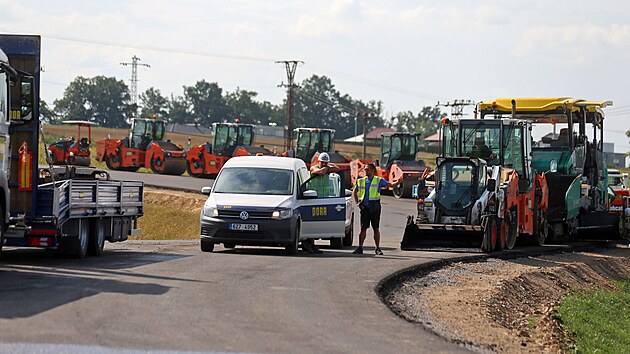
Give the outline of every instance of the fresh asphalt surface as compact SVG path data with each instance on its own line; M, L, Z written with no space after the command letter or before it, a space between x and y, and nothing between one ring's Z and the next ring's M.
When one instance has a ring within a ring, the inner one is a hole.
M337 250L325 248L322 255L285 256L282 249L249 247L232 250L216 247L214 253L201 253L198 241L131 241L107 245L104 256L81 259L67 259L37 250L4 249L0 265L0 352L104 352L115 350L243 352L263 352L284 353L307 352L397 353L404 352L457 352L463 349L397 317L380 300L374 290L379 280L400 269L442 258L463 255L443 252L403 252L398 249L405 225L406 215L414 211L414 201L384 196L381 224L383 256L374 256L370 231L364 256L351 255L352 248ZM111 177L144 180L147 184L196 190L211 184L211 180L137 173L114 172Z

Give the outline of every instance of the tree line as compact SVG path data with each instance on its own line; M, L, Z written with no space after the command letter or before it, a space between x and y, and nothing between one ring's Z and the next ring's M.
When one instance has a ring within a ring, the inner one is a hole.
M165 96L159 89L152 87L139 94L138 107L131 103L131 97L126 83L113 77L97 76L90 78L78 76L67 87L62 98L55 100L51 106L42 101L40 108L41 118L53 124L67 119L92 121L104 127L119 128L128 128L129 119L139 114L142 118L155 116L174 123L208 126L215 122L234 121L238 118L241 123L284 126L286 118L286 99L280 104L259 100L257 92L238 88L232 92L224 91L217 83L201 80L190 86L183 85L182 95ZM416 113L410 111L400 112L391 117L383 118L383 101L371 100L366 102L352 98L349 94L341 93L327 76L314 75L300 82L294 90L293 109L294 127L318 127L336 129L336 138L346 138L354 135L357 115L370 113L377 118L368 120L368 131L376 127L388 126L397 130L421 133L424 137L436 132L440 119L446 115L436 107L424 106ZM363 131L362 120L358 119L358 130Z

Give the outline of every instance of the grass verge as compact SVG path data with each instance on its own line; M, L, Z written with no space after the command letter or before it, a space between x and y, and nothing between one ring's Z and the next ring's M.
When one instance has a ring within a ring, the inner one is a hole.
M630 353L630 278L619 283L620 291L611 291L597 290L582 294L567 296L558 307L554 316L560 320L563 327L575 338L576 346L571 350L580 353Z
M178 208L150 203L145 203L144 216L138 219L138 223L141 230L141 235L129 238L131 239L142 240L186 240L199 238L199 212L194 212Z

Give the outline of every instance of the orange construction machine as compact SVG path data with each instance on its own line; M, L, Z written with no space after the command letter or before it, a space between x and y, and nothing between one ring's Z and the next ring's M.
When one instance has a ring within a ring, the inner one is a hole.
M70 121L64 121L65 124L76 124L78 131L76 141L74 137L62 138L55 141L48 146L47 162L50 164L59 165L71 165L90 166L90 154L91 132L91 127L97 125L94 122L69 120ZM87 137L81 137L81 128L87 128Z
M333 141L335 132L333 129L309 128L298 128L294 130L296 134L296 147L294 157L303 160L309 169L314 164L318 163L318 157L321 152L327 152L330 157L330 161L340 168L342 174L347 187L353 186L356 179L352 179L352 173L350 172L352 160L338 151L334 151ZM356 160L363 163L368 162L365 160Z
M108 138L96 141L97 158L99 162L105 161L109 169L115 170L136 171L142 167L149 168L155 173L173 175L180 175L186 170L186 161L184 157L184 149L168 140L164 140L165 132L165 122L159 119L143 118L133 118L129 137L117 140Z
M392 189L393 193L396 198L407 198L412 196L412 187L416 185L419 178L427 176L431 171L430 167L426 166L424 160L417 160L416 157L418 150L418 135L404 132L382 133L381 138L380 159L375 161L377 171L376 175L388 181L396 181L403 177L403 182ZM364 176L363 168L367 161L361 160L355 160L350 163L353 184L358 178Z
M255 134L254 130L255 126L250 124L230 123L214 123L213 126L214 135L212 145L209 141L204 144L190 147L185 153L186 169L189 175L195 177L215 177L228 159L238 156L263 155L274 155L271 151L263 147L253 146Z

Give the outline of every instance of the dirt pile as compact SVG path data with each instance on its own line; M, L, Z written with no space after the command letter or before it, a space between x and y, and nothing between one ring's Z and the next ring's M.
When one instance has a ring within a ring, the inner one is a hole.
M422 277L410 278L388 299L392 308L410 321L422 323L426 327L451 340L462 344L471 349L482 352L561 352L570 339L562 330L559 323L551 316L552 311L565 295L597 288L617 290L616 281L630 278L630 249L615 249L590 253L576 253L506 260L491 259L480 263L455 263Z
M145 188L144 199L145 203L150 204L166 206L182 210L198 213L202 210L207 197L199 193L194 193L161 189Z

